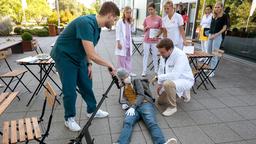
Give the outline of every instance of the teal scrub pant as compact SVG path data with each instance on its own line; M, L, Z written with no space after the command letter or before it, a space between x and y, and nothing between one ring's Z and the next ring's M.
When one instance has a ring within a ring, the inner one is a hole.
M85 60L81 61L78 63L71 60L68 58L62 57L58 59L55 59L55 66L59 74L62 85L63 95L63 99L65 115L64 116L65 120L66 120L71 117L75 117L76 113L76 101L77 97L76 90L76 86L78 86L78 88L84 101L86 102L87 106L87 113L91 113L95 111L96 109L96 101L92 88L92 81L88 76L88 68Z

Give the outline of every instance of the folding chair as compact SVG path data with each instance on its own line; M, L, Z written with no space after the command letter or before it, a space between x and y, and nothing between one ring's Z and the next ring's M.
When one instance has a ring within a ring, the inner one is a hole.
M44 140L49 134L50 129L52 121L54 109L55 109L56 99L57 94L49 83L46 84L45 94L45 98L41 115L39 119L36 117L23 118L15 120L8 121L4 121L3 126L3 136L2 143L5 144L11 144L23 142L29 143L27 142L34 140L40 143L41 144L45 144ZM46 129L42 123L45 112L46 106L46 102L51 109L49 118L48 123ZM45 132L42 134L43 130Z
M132 54L133 55L134 55L136 51L142 56L143 54L143 50L141 51L139 50L143 43L142 41L134 41L134 39L132 39L132 43L134 47Z
M42 49L39 44L37 40L35 40L35 42L34 40L32 44L35 49L36 53L38 54L43 53ZM40 51L40 52L39 53L39 51Z
M194 68L192 70L193 75L195 79L194 78L194 83L196 83L196 80L199 74L199 71ZM194 86L192 86L192 91L193 89L194 94L197 94L194 88Z
M7 55L6 57L6 52L4 51L0 51L0 60L2 60L3 59L7 65L10 71L4 74L0 75L0 78L2 82L6 85L6 88L4 90L5 93L7 89L10 89L13 93L14 91L20 82L31 94L31 92L27 87L22 81L22 79L24 75L27 71L25 70L12 70L12 69L9 64L7 60L6 59ZM18 80L16 84L15 84L13 88L10 87L10 86L13 81L15 77ZM8 82L4 81L4 79L10 79L10 81Z
M224 54L224 51L222 50L217 50L211 53L213 54L213 55L217 57L218 57L218 59L217 63L214 68L212 68L208 65L203 66L202 68L203 80L199 86L198 84L198 88L203 84L205 83L203 82L207 82L210 83L213 88L216 89L216 88L210 79L211 78L209 78L212 73L216 70L219 65L220 61L222 58ZM204 72L207 71L208 71L208 73Z

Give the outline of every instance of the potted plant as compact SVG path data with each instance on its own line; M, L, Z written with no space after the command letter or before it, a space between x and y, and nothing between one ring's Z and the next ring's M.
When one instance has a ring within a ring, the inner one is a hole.
M32 35L28 32L24 32L21 37L22 39L22 47L23 51L33 51L34 49L34 48L33 44L35 40L34 41Z
M58 15L56 11L53 11L52 15L48 18L48 27L49 35L52 36L56 36L58 33L57 29L58 19Z
M50 24L48 25L49 29L49 35L52 36L56 36L58 34L57 30L57 26L54 24Z

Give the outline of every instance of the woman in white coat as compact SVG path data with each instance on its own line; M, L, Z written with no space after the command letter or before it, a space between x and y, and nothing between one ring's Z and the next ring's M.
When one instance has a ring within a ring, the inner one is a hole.
M169 0L164 4L164 10L166 14L167 15L162 18L163 36L164 37L166 37L172 40L174 44L174 46L180 48L178 49L183 49L184 44L185 46L187 45L185 35L184 26L184 22L182 16L174 11L173 2Z
M131 65L132 47L132 41L131 32L135 30L133 24L132 15L132 11L130 7L128 6L127 5L124 9L122 19L119 20L116 25L116 44L115 55L117 55L117 62L118 68L123 68L129 72L131 76L136 76L135 74L131 73L132 65Z

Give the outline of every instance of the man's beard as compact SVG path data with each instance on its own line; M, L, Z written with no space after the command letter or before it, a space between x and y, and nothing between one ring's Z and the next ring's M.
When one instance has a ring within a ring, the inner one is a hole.
M105 27L109 29L110 31L112 28L112 24L109 22L107 22Z

